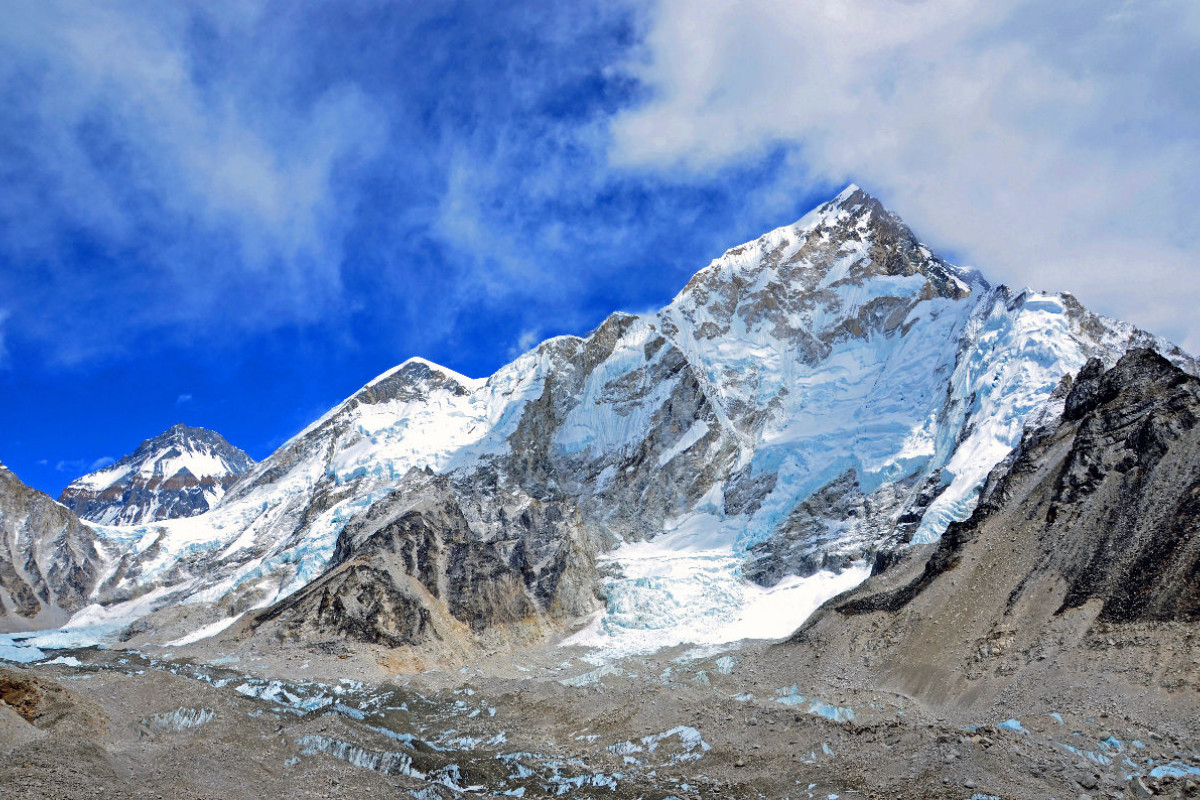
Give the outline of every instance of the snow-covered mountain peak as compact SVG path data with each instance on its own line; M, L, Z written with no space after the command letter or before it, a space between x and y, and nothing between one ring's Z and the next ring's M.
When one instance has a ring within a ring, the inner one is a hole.
M489 379L474 379L420 357L413 357L382 373L300 432L264 461L258 464L223 502L227 506L250 497L278 498L280 494L305 495L324 481L340 487L353 484L369 495L371 488L386 485L411 469L442 468L464 442L475 440L487 429L486 421L477 418L486 411L486 402L478 398L481 389L489 383Z
M446 390L458 394L470 393L484 381L469 378L455 371L420 357L411 357L395 367L385 372L366 384L354 397L366 394L377 396L381 393L390 394L394 392L411 393L426 393L439 390Z
M163 433L142 442L133 453L106 467L77 479L73 484L101 490L113 486L125 476L135 474L145 478L167 479L184 470L198 479L207 477L222 478L230 474L239 475L255 462L244 452L232 446L219 434L208 429L176 424Z
M707 294L726 284L735 293L747 288L777 290L783 285L788 294L812 296L850 286L861 287L873 281L880 284L873 294L893 296L922 294L962 300L974 290L989 288L975 271L961 269L941 259L917 239L901 219L860 188L852 184L835 198L813 210L792 225L782 226L750 242L728 250L693 278L680 297L696 292L703 303ZM812 297L817 303L832 297ZM901 279L923 277L925 282Z
M827 359L841 340L889 336L914 319L914 310L946 301L958 302L990 287L975 272L955 267L932 253L899 218L858 187L853 185L794 224L779 228L723 254L698 273L661 315L664 332L685 334L685 341L737 340L754 350L773 342L787 345L784 349L797 353L804 364L813 367Z
M218 432L177 423L163 433L142 442L135 451L109 466L78 478L63 491L59 501L85 519L104 524L133 524L196 515L206 511L219 500L230 486L253 466L254 462L246 453L231 445Z
M832 201L835 203L842 201L854 195L863 191L858 185L852 182L847 185Z

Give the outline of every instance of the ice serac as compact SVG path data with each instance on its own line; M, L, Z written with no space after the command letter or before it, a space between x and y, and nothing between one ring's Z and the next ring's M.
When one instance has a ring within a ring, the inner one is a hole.
M115 463L75 480L64 489L59 501L84 519L101 524L125 525L198 515L208 511L255 462L245 453L231 445L219 434L210 430L178 424L159 435L142 442L136 450Z
M284 637L344 636L378 644L463 650L483 642L503 644L564 630L593 608L599 612L573 641L628 650L687 640L785 636L820 601L862 579L876 552L937 539L950 523L969 518L989 471L1012 451L1028 424L1057 416L1066 398L1061 381L1093 358L1108 367L1130 348L1152 346L1192 373L1191 358L1131 326L1091 314L1069 295L1009 291L936 256L874 198L853 186L798 221L729 251L700 271L666 308L648 315L615 314L586 336L551 338L486 379L472 379L415 358L375 379L248 472L212 510L200 516L99 532L126 542L126 556L111 568L89 614L139 616L160 607L133 632L164 639L237 622L242 635L267 630Z

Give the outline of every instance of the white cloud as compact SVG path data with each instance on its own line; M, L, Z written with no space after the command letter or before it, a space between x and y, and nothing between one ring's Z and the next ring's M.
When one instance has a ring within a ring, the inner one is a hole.
M76 476L93 472L115 463L115 459L109 456L104 456L90 461L80 458L58 460L55 465L56 471ZM39 461L38 464L45 464L45 461Z
M514 359L527 352L537 345L545 338L540 328L526 329L521 332L517 340L508 350L508 358Z
M287 37L264 37L254 29L260 4L85 4L41 0L7 7L0 33L0 87L6 91L9 132L21 145L0 162L21 176L0 199L2 217L23 222L6 233L4 247L21 263L39 264L77 231L96 234L117 257L135 253L151 274L128 279L130 292L152 284L156 301L140 309L142 326L210 322L215 314L252 327L320 318L340 298L341 239L351 215L335 195L336 171L374 156L383 145L387 123L384 113L353 84L333 84L299 102L289 94ZM190 38L206 25L228 39L229 56L217 67L194 60L203 50L191 46ZM258 296L229 314L228 293L238 284ZM210 249L198 257L196 242ZM279 73L262 70L270 62Z
M808 178L833 183L854 179L879 196L931 242L975 263L994 279L1041 288L1070 289L1098 310L1115 313L1200 349L1192 311L1200 305L1200 216L1195 191L1200 175L1200 8L1188 0L1021 2L986 0L824 0L802 3L779 0L661 0L646 17L644 47L625 67L650 91L648 101L614 118L611 157L616 166L686 177L788 147Z

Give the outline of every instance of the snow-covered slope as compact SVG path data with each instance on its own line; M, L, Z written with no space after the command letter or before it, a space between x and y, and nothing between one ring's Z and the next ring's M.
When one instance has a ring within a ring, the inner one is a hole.
M371 640L419 643L487 632L517 620L555 630L594 606L598 615L575 641L629 649L691 639L786 635L819 601L865 576L865 562L881 547L937 538L949 522L968 517L986 475L1016 444L1027 421L1046 413L1061 380L1095 356L1110 365L1130 347L1152 345L1194 372L1190 357L1130 326L1091 314L1069 295L1013 292L940 260L872 197L853 186L800 220L729 251L697 274L671 304L654 315L615 314L588 336L553 338L481 381L415 358L375 379L251 470L208 514L151 525L99 529L100 536L125 548L125 556L104 566L108 578L86 620L145 614L146 608L174 606L156 617L164 626L188 612L172 636L203 626L211 633L241 617L298 635L313 635L314 609L342 609L319 620L335 632L354 637L389 614ZM379 605L364 609L359 600L368 573ZM332 566L338 574L305 588ZM258 613L304 589L293 602Z
M131 524L197 515L209 510L224 494L228 488L254 464L253 460L214 431L178 424L161 434L142 442L135 451L109 466L76 479L64 489L59 501L84 519L103 524Z

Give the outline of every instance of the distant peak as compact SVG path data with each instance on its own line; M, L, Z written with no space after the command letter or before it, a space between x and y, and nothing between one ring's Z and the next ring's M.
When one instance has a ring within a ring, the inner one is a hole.
M224 437L216 431L206 428L188 425L184 423L177 423L161 433L142 442L142 447L149 447L178 442L187 442L204 443L224 446L228 444Z
M147 458L153 457L165 447L183 444L191 446L206 447L226 455L232 463L249 465L255 462L244 452L232 445L217 431L206 428L177 423L162 433L145 440L132 453L101 471L112 469Z
M229 443L221 434L209 429L177 423L158 435L145 440L131 453L72 481L62 492L59 501L84 519L104 524L130 524L192 516L207 511L239 477L248 472L255 462L248 454Z

